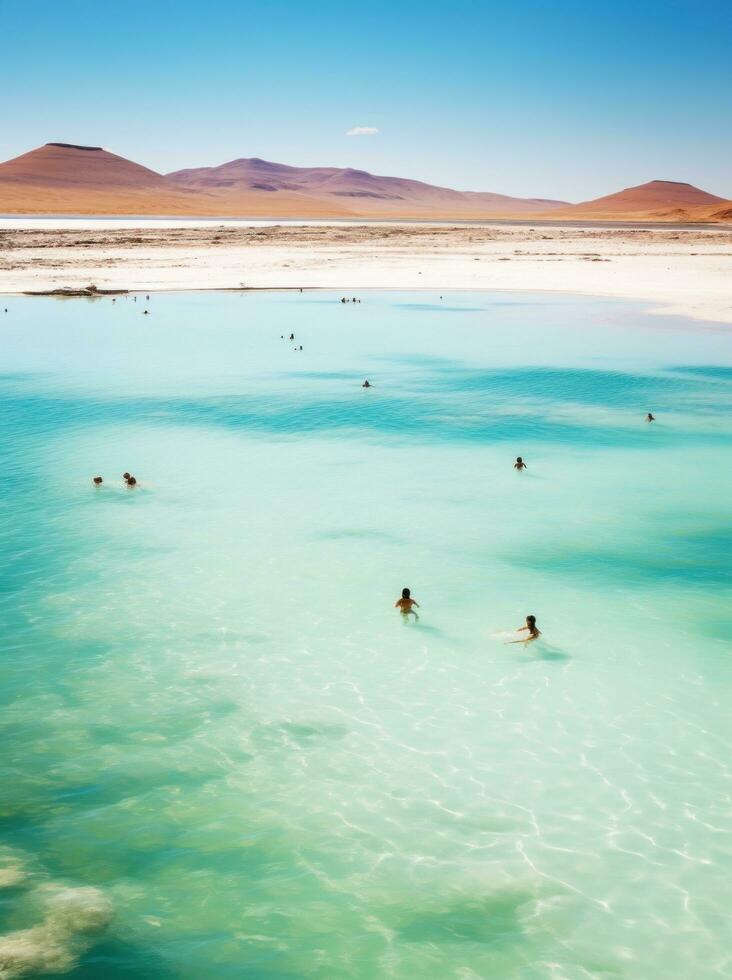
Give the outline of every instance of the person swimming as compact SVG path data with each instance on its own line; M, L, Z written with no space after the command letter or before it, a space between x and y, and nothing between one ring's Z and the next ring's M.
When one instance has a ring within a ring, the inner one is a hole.
M646 417L646 421L649 422L655 421L655 416L650 412L648 412Z
M418 614L414 611L413 607L415 606L419 608L418 602L411 597L410 589L405 587L402 591L402 597L395 602L395 608L398 608L401 614L406 618L412 613L417 621L419 618Z
M367 378L363 383L362 386L364 388L368 388L373 387Z
M294 332L290 334L289 339L290 341L294 341L295 337Z
M128 472L123 473L123 479L128 487L134 487L137 483L137 479Z
M518 456L515 463L513 468L519 471L523 470L528 467L523 460L521 456Z
M537 639L541 634L541 632L536 625L536 617L533 615L527 615L526 620L526 625L517 629L517 632L522 632L527 631L529 635L525 638L511 641L513 643L527 643Z
M100 476L95 476L94 478L93 476L93 481L94 485L98 487L102 485L104 479Z

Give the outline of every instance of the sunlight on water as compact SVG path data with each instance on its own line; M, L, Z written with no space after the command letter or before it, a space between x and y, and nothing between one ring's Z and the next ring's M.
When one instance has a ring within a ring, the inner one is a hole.
M341 304L334 294L213 294L74 301L9 298L2 318L0 559L1 685L0 976L19 977L54 971L75 978L532 978L729 976L732 965L727 903L731 865L730 574L732 348L728 328L650 316L625 303L530 294L362 294L362 304ZM392 605L406 584L421 604L419 623L404 624ZM530 612L544 635L530 647L505 643ZM121 484L126 469L141 481L133 492ZM529 463L524 474L511 469L518 453Z

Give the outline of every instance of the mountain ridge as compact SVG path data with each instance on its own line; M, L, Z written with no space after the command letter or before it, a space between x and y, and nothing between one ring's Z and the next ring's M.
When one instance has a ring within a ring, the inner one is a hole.
M112 215L267 218L474 220L497 218L576 220L732 221L732 202L680 181L653 180L597 199L576 204L544 198L520 198L486 191L461 191L407 178L384 176L353 168L295 166L267 161L258 157L236 159L217 166L181 169L164 175L99 146L51 142L0 164L0 213L29 214L108 214Z

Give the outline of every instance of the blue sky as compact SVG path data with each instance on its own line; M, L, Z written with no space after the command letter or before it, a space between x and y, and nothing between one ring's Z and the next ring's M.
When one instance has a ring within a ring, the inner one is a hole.
M474 2L303 2L251 3L232 0L126 0L117 4L84 0L7 0L0 6L2 111L0 160L51 140L101 145L160 171L214 164L250 155L292 164L349 166L466 189L581 200L656 178L687 181L732 199L732 2L728 0L517 0ZM345 136L354 127L377 127L377 135Z

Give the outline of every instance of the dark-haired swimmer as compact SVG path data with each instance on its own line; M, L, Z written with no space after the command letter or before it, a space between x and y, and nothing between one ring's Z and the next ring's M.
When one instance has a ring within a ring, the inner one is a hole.
M517 632L528 632L528 636L522 639L509 641L513 643L527 643L537 639L541 634L541 632L536 625L536 617L533 615L527 615L525 626L517 629Z
M419 619L418 615L413 608L415 606L419 608L418 602L411 597L410 588L403 588L401 598L396 601L395 606L406 619L410 614L415 616L415 621Z

